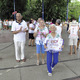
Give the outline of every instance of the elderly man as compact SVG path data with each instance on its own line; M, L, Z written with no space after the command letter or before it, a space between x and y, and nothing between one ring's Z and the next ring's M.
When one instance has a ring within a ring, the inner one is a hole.
M14 35L14 39L15 51L16 61L19 62L20 62L21 59L24 63L25 61L24 48L25 46L26 36L26 32L28 29L26 22L23 20L22 19L22 15L19 13L17 13L16 16L16 21L14 21L12 25L12 29L11 30ZM21 56L19 52L19 51L19 47L21 50Z

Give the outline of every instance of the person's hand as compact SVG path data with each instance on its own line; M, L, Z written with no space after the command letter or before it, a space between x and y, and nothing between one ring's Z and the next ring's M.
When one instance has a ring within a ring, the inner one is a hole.
M20 33L22 30L22 26L19 31Z
M62 48L64 48L64 45L62 45Z
M27 31L26 28L22 31L25 32Z
M41 35L45 36L44 33L41 33Z
M39 30L39 28L37 31L38 34Z
M47 47L48 46L44 45L44 48L47 49Z
M32 29L30 26L29 29Z

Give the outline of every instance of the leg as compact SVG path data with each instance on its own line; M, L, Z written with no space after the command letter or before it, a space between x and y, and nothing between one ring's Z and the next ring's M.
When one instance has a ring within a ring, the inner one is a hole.
M42 55L42 64L46 63L44 62L45 50L44 45L41 45L41 49Z
M47 68L49 73L52 73L51 64L52 66L52 52L51 54L48 50L47 55Z
M78 40L77 45L77 50L79 48L79 44L80 40Z
M29 46L31 46L31 39L29 39Z
M34 39L32 39L32 47L34 44Z
M53 60L52 69L58 62L58 58L59 52L55 53L53 53Z
M25 63L25 55L24 50L25 46L25 42L21 42L21 61L22 59Z
M44 55L46 54L42 54L42 64L46 63L44 61Z
M73 44L72 46L71 44L70 49L70 55L72 55Z
M18 42L14 42L15 48L15 52L16 60L20 61L18 60L20 60L19 50L19 46Z
M74 45L74 51L76 55L76 45Z
M37 45L36 43L36 47L37 59L37 65L39 65L39 61L40 49L40 45Z
M74 39L69 39L70 51L70 53L68 54L72 55L72 51L74 42Z
M74 51L76 55L76 48L78 40L79 39L74 39Z

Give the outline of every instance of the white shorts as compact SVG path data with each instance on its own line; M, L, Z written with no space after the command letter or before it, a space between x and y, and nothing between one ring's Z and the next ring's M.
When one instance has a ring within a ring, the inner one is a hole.
M69 38L69 45L73 45L77 46L77 43L78 39L76 38L77 39L73 39Z

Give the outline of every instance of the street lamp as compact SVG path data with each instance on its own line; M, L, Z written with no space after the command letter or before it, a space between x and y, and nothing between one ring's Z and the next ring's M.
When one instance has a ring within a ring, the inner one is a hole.
M67 0L67 11L66 22L68 19L68 4L69 0Z
M44 0L42 0L42 19L44 19Z

